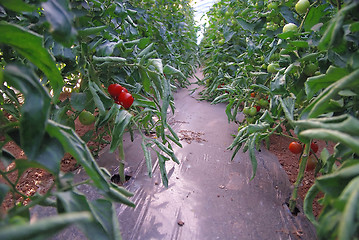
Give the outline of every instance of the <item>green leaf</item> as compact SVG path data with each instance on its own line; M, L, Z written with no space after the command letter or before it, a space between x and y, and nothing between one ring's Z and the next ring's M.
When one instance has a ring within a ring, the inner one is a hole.
M178 164L180 164L179 160L178 160L173 151L157 140L155 139L151 139L156 145L157 147L169 156L170 156L172 160Z
M118 239L119 235L118 224L116 213L112 205L108 200L102 199L95 200L94 202L90 202L87 200L85 195L71 191L61 192L56 193L57 199L61 210L67 212L89 212L92 214L93 220L92 222L82 223L78 224L79 227L89 239L97 240L95 239L113 240ZM113 216L115 214L116 218Z
M161 74L163 74L163 69L162 60L160 59L150 59L148 60L149 64L150 65L151 65Z
M321 18L328 14L330 12L328 11L327 11L329 4L322 4L317 7L311 7L305 19L305 21L303 25L304 29L306 32L310 32L313 26L314 26L319 23L320 23Z
M169 159L165 157L157 152L156 151L157 155L159 164L161 175L162 182L165 187L168 188L168 180L165 166L165 162L169 160Z
M51 26L50 31L55 40L63 44L68 47L72 47L71 46L77 34L76 30L72 27L72 17L68 11L68 1L66 0L58 1L60 0L49 0L41 4L44 10L45 17Z
M282 99L280 96L279 100L281 104L286 117L289 121L293 121L294 117L295 100L295 99L291 97L286 97L288 98Z
M345 195L349 195L345 198L348 198L343 213L342 218L339 224L339 226L338 239L345 240L350 240L354 238L358 227L356 218L358 217L358 210L357 208L359 204L359 177L356 177L347 185L343 192L342 196L339 197L342 198L344 194Z
M339 196L347 185L351 180L359 175L359 164L357 160L355 163L346 167L345 165L343 166L333 173L321 176L317 178L317 184L318 188L331 196L335 197L339 197Z
M1 43L8 45L12 47L22 55L29 60L45 73L49 80L54 92L54 99L56 100L58 97L64 84L62 77L57 67L53 57L49 54L48 50L44 48L42 43L43 39L41 36L29 30L16 25L1 21L0 24L0 42Z
M123 136L124 133L126 128L129 124L130 123L133 116L127 111L125 110L120 110L118 111L117 111L115 120L114 125L114 127L112 131L112 139L110 147L110 152L114 152L122 142Z
M51 236L55 233L63 229L72 224L83 224L90 223L92 220L91 214L88 212L79 212L75 213L68 213L62 214L55 216L41 219L32 223L27 223L19 225L5 226L0 227L0 239L5 240L43 239L49 238Z
M163 73L167 75L173 75L181 77L181 78L186 79L186 78L181 71L167 64L166 64L163 70Z
M142 85L144 89L146 92L150 92L150 85L151 87L150 79L147 73L144 69L140 68L139 70L140 78L141 76Z
M298 48L307 48L309 47L309 43L307 41L297 40L295 41L290 41L289 43L294 46Z
M335 82L345 76L349 74L347 70L343 68L338 68L331 65L328 69L326 73L321 75L308 78L306 82L305 83L305 90L307 95L307 99L311 99L314 95L316 93L320 90L327 87L331 84Z
M24 2L21 0L10 0L12 1L6 0L0 0L0 5L1 5L6 8L13 11L18 12L31 12L36 10L36 7L28 4Z
M145 143L145 142L144 138L142 142L141 141L141 146L143 150L146 162L148 173L149 177L152 177L152 162L151 155Z
M89 81L89 88L96 106L98 109L101 115L105 114L105 112L109 107L113 105L113 100L105 94L103 90L95 83L91 81Z
M78 36L82 37L86 37L90 35L94 35L100 33L105 29L108 27L105 24L104 26L90 27L78 30Z
M301 115L302 118L309 117L309 118L313 118L318 116L326 111L328 107L327 103L337 95L340 90L353 88L354 89L358 88L359 82L359 81L356 80L359 78L359 68L348 75L335 82L328 87L312 102L304 109Z
M65 151L66 152L70 153L85 170L88 176L92 179L95 186L100 189L107 193L109 192L109 185L106 178L101 170L98 166L86 144L75 132L73 129L59 124L50 120L49 119L46 129L50 136L58 139L61 143Z
M335 130L352 135L353 137L355 136L359 136L359 120L350 115L344 114L343 115L334 117L326 118L311 119L305 120L299 120L294 122L294 124L302 129L302 130L315 128L316 129L322 129Z
M313 184L310 188L305 196L304 203L303 201L303 206L304 212L307 218L311 221L314 226L318 226L318 222L315 217L313 213L313 203L315 199L315 198L319 193L320 192L316 184Z
M255 26L255 24L253 24L249 23L242 18L241 17L237 17L236 19L243 29L247 30L252 32L254 30Z
M248 139L249 144L248 144L250 160L252 165L252 173L251 180L253 180L256 174L257 166L257 162L255 154L255 144L257 136L258 136L256 132L255 134L251 135L250 136Z
M50 106L50 97L46 90L41 84L38 77L30 70L24 66L8 65L4 71L4 78L9 84L23 93L25 98L25 102L21 108L20 129L20 134L21 146L29 159L34 160L39 149L42 143L45 132L46 123L49 116Z
M359 154L359 137L357 136L352 136L349 134L344 133L336 130L322 129L308 129L310 130L301 131L300 136L312 139L319 139L323 140L336 142L340 142L348 146L352 149L352 151L358 154Z
M293 23L298 26L299 26L299 25L296 19L293 14L293 11L291 9L284 5L281 5L280 8L280 13L286 21L288 23Z
M100 114L95 124L96 129L98 129L103 126L111 120L113 116L115 116L118 110L118 106L114 104L113 104L110 110L105 114Z
M86 93L80 93L72 92L70 101L71 103L71 107L75 109L76 111L80 111L84 110L87 104L87 97Z
M43 137L43 142L40 147L35 159L32 161L39 163L52 173L57 174L60 172L60 164L65 152L64 151L60 142L55 138L53 138L45 134L44 139Z

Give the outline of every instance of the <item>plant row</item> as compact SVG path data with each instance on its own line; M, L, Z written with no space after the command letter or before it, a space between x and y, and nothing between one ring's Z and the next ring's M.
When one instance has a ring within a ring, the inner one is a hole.
M253 170L253 179L257 168L255 150L260 148L263 141L269 146L269 136L275 134L288 137L288 145L291 141L290 150L298 154L299 172L289 204L290 210L294 210L297 198L297 192L306 170L315 169L317 178L305 198L304 209L307 216L317 228L318 239L355 239L359 233L358 223L359 219L358 211L359 203L359 131L359 108L359 19L357 13L359 9L359 1L310 1L306 0L260 1L236 1L222 0L215 4L208 14L209 21L205 28L204 38L200 44L203 69L205 77L202 83L207 87L202 93L202 98L216 103L227 102L226 114L229 120L239 123L238 132L229 148L234 150L233 157L240 150L249 152ZM312 211L312 203L319 192L325 195L320 201L323 209L319 217L315 218ZM314 140L321 140L336 143L332 154L326 147L318 153L315 145ZM244 115L243 121L238 120Z

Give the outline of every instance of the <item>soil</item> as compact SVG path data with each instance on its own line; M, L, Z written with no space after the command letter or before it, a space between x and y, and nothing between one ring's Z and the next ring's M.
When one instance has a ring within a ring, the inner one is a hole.
M270 151L276 155L284 169L288 175L289 179L293 185L296 180L299 167L299 162L298 155L293 154L288 149L288 145L292 141L283 136L272 135L270 138ZM40 169L29 169L23 173L17 184L17 190L27 196L33 195L37 192L43 194L53 185L53 176L44 170ZM14 196L8 194L5 199L0 210L6 210L11 208L16 203L22 202L26 205L29 200L18 194ZM299 197L303 200L306 193L313 183L315 178L314 171L308 172L306 171L305 176L299 191ZM74 171L79 167L76 162L76 160L69 154L65 154L65 155L61 162L61 170L65 172ZM201 137L202 133L196 133L188 131L184 131L179 133L182 140L189 141L204 141ZM13 143L9 143L3 147L13 154L17 158L26 158L26 157L21 149ZM81 136L93 129L94 125L84 126L77 119L75 122L75 128L78 135ZM316 217L321 212L321 206L315 201L313 205L313 210ZM7 175L11 181L15 182L18 176L17 171ZM325 147L332 149L333 143L326 147L326 143L322 142L318 142L319 148L319 152ZM94 142L90 141L88 144L91 150L98 148ZM8 170L14 167L13 165L9 165L6 170ZM0 169L5 170L4 166L0 163ZM0 182L5 182L5 181L0 175ZM104 137L109 141L109 136ZM100 148L100 149L106 145L102 144Z

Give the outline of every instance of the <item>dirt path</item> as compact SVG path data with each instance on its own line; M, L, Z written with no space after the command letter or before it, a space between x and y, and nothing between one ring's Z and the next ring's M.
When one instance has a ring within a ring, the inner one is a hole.
M158 165L154 162L154 176L149 179L140 146L140 138L135 136L135 142L125 141L126 156L128 160L128 167L133 176L125 186L136 194L132 199L138 206L134 209L122 205L117 208L123 239L127 240L152 239L239 239L244 240L263 239L315 239L314 229L300 212L297 217L291 215L285 203L291 192L291 185L285 172L274 155L265 150L257 154L258 168L256 177L251 182L252 167L247 153L238 153L234 161L230 162L231 151L225 150L233 140L230 134L236 134L238 127L234 124L229 124L224 112L225 104L214 105L196 100L198 90L191 96L188 89L181 89L175 95L176 110L174 115L170 117L170 123L181 139L183 147L173 149L180 161L180 166L172 162L167 162L167 171L170 185L167 189L162 185ZM115 155L104 152L99 159L99 165L104 166L109 169L111 173L116 173L118 164ZM84 239L83 235L74 228L69 228L54 239ZM90 197L97 193L84 185L80 190ZM36 218L47 214L43 210L35 209L33 213ZM76 177L78 181L87 177L80 168ZM189 89L196 88L193 84ZM196 73L199 78L201 73Z

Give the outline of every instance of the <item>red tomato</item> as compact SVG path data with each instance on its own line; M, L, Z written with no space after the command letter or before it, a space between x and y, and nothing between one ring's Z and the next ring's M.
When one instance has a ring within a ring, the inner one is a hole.
M121 105L126 109L130 108L133 103L134 99L130 93L124 91L120 93L120 94L115 100L116 103Z
M257 112L259 112L261 108L260 106L255 106L257 110Z
M300 154L302 151L302 145L300 143L296 142L291 142L289 145L289 149L292 153L296 154Z
M121 85L116 83L117 84L110 84L108 88L108 91L110 95L114 98L120 95L120 93L124 91L127 92L128 92L126 88L122 87Z
M318 145L314 142L312 142L311 145L311 149L314 153L318 153L317 152L319 148Z
M253 98L257 95L253 92L250 94L252 98Z

